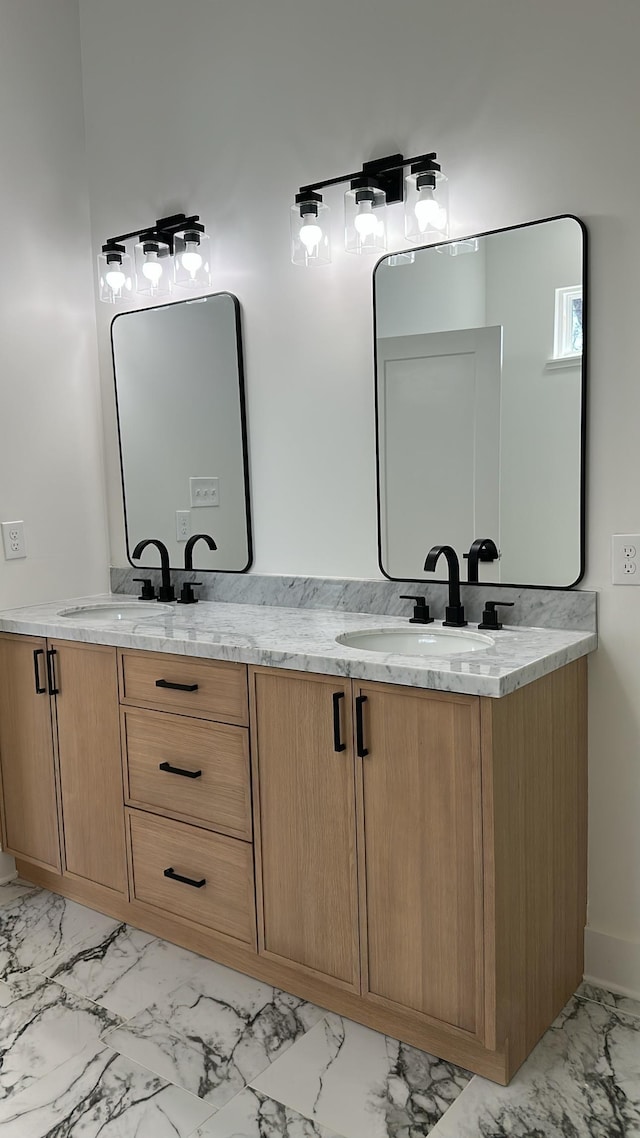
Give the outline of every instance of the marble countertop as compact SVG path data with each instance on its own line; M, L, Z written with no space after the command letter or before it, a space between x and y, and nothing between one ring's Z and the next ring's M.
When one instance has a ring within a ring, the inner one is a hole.
M408 621L390 616L203 601L191 606L173 605L168 615L153 602L139 602L139 613L99 624L87 617L69 619L59 615L61 610L79 605L113 603L115 613L124 602L130 605L134 598L106 594L58 601L31 607L0 611L0 631L124 647L336 675L481 696L501 697L596 649L597 637L594 633L538 628L510 627L491 634L496 644L480 652L444 657L420 657L357 650L337 643L335 638L342 633L364 629L413 628Z

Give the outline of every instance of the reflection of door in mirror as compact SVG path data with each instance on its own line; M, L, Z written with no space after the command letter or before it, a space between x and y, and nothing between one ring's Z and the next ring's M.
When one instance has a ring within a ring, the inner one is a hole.
M434 534L438 541L466 551L476 536L491 536L499 547L499 470L501 327L492 327L384 338L378 341L378 394L382 427L379 437L379 461L386 474L381 486L380 518L382 545L386 551L385 568L392 577L400 576L408 564L421 571Z
M375 271L376 377L380 567L386 575L399 580L434 579L423 571L425 554L432 544L452 544L461 558L475 538L492 538L500 550L500 562L480 564L480 582L566 587L579 581L584 567L584 369L582 317L584 298L584 230L577 218L561 217L482 235L466 243L455 242L416 250L413 263L385 257Z
M212 552L203 541L196 545L193 555L196 570L243 571L251 564L251 546L239 305L234 296L224 294L127 313L114 318L112 331L128 553L142 538L159 538L168 548L172 568L183 567L186 542L192 534L205 533L213 538L218 548ZM140 565L157 566L157 553L152 549L142 555Z

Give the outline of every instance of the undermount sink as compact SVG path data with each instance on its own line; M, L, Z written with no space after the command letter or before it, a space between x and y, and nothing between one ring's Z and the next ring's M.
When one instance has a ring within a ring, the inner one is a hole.
M159 615L168 614L174 611L170 605L153 602L133 602L105 603L81 605L60 610L57 615L69 619L74 619L94 623L107 623L123 620L133 620L148 619Z
M336 637L337 642L350 648L373 652L380 652L404 655L429 656L440 657L482 651L494 646L495 642L491 637L472 631L462 631L441 627L415 627L363 630L342 634Z

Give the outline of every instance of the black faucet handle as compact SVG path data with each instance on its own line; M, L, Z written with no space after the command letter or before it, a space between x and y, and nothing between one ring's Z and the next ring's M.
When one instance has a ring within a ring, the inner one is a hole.
M478 626L479 629L494 630L500 630L504 626L498 620L497 607L514 607L514 602L502 602L487 600L482 615L482 619Z
M198 603L198 599L193 592L193 588L202 585L202 582L195 581L193 582L185 582L183 583L178 603L185 604L189 604Z
M133 581L141 583L142 587L141 592L138 598L140 600L155 600L155 589L150 578L133 578Z
M399 599L403 599L410 600L415 602L414 606L413 615L410 619L410 623L415 623L424 624L433 623L434 619L430 615L429 605L426 602L425 596L421 595L401 595Z

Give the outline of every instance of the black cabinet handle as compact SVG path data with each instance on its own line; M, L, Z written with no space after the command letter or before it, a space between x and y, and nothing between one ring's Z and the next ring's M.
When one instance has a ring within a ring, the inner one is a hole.
M55 656L58 654L54 648L47 649L46 657L47 661L47 671L49 691L50 696L59 694L59 689L56 685L55 668Z
M356 709L356 739L357 755L362 758L367 756L369 752L364 743L363 705L367 702L368 696L360 695L355 699Z
M160 688L190 692L198 691L198 684L184 684L168 681L164 679L160 679L155 681L155 686Z
M35 690L37 694L45 694L47 690L46 686L42 686L40 682L39 665L39 657L44 655L44 649L37 649L33 651L35 686Z
M333 721L334 743L334 751L339 753L346 750L346 744L341 741L340 703L341 700L345 698L345 694L343 691L333 692Z
M198 778L202 776L202 770L191 771L173 766L168 762L163 762L159 764L159 770L161 771L194 779Z
M183 883L198 889L206 885L206 879L195 880L179 874L177 873L171 867L164 870L164 876L172 880Z

